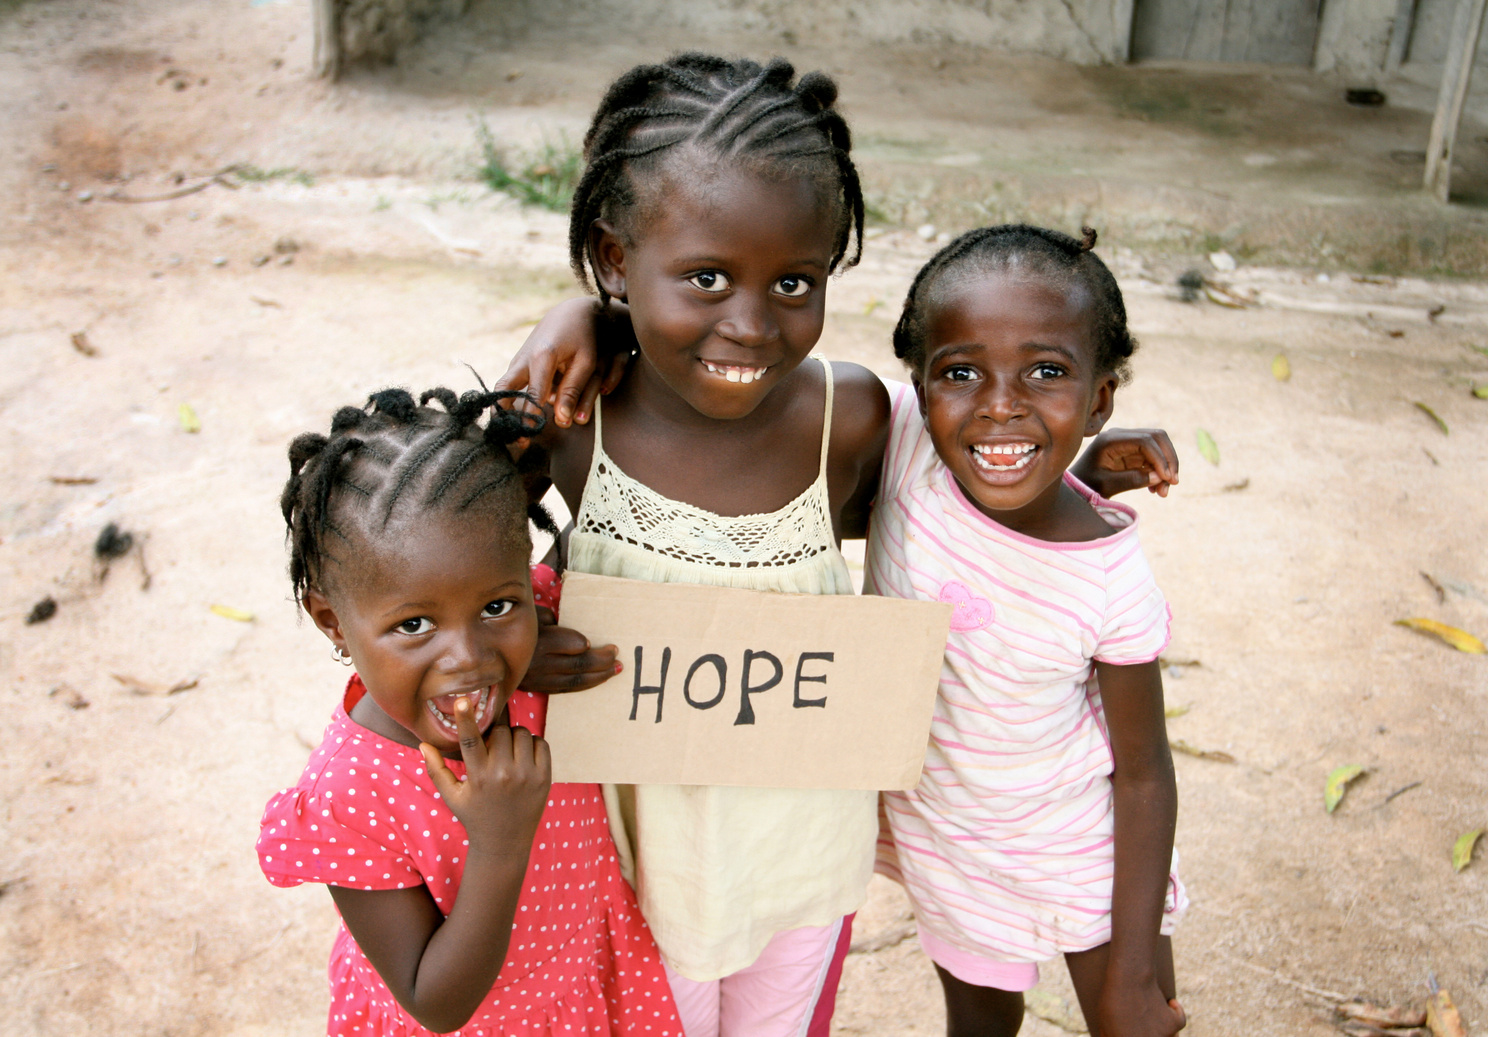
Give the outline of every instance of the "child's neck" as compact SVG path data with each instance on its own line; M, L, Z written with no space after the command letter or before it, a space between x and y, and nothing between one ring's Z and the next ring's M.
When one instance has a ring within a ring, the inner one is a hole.
M785 375L752 410L738 418L726 419L702 414L643 362L637 364L620 388L604 401L601 423L604 451L626 475L666 497L725 517L771 513L791 503L814 484L821 469L821 436L825 388L822 368L815 364L798 366Z

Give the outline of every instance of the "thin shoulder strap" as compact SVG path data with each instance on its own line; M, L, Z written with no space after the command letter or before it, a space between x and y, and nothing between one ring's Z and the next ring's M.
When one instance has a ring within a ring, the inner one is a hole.
M590 489L597 485L597 473L604 456L602 442L602 400L596 397L593 421L594 438L591 447L591 457L578 512L574 517L575 528L585 528L585 522L590 506Z
M833 414L834 390L833 374L830 361L824 358L819 358L824 370L825 380L825 396L824 417L819 466L819 480L826 477Z

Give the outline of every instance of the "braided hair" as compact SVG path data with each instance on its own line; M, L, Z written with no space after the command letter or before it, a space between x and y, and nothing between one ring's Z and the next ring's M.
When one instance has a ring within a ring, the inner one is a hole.
M297 601L302 602L308 589L324 589L331 537L350 540L355 531L365 535L386 528L401 507L468 509L477 506L499 509L505 533L516 544L530 544L524 514L545 531L558 535L557 527L542 505L528 502L523 473L508 451L508 444L540 432L546 420L539 414L524 413L495 406L499 400L519 398L534 402L525 392L471 390L459 396L445 387L427 390L416 400L406 389L392 388L373 393L364 407L342 407L332 418L330 436L307 432L293 439L288 451L291 473L280 497L290 551L289 573ZM488 409L491 416L483 428L478 421Z
M811 71L793 84L795 68L781 57L763 66L748 60L731 60L694 52L677 55L662 64L636 66L611 84L584 139L585 170L572 199L569 236L570 262L579 281L590 285L589 231L596 219L611 220L622 234L631 236L660 194L645 180L654 176L664 158L690 146L715 159L741 163L775 175L806 176L826 189L839 213L829 270L854 265L861 256L864 206L858 174L850 156L850 132L836 108L837 84L825 74ZM595 277L593 282L603 300L609 296Z
M915 276L893 336L895 354L914 372L924 371L928 316L936 303L972 278L993 273L1016 271L1047 277L1067 287L1081 287L1087 292L1093 311L1092 341L1098 374L1112 373L1124 382L1130 373L1128 361L1138 345L1129 332L1122 295L1113 274L1092 250L1098 236L1094 229L1083 226L1081 240L1058 231L1024 224L1011 224L979 228L962 234L936 253Z

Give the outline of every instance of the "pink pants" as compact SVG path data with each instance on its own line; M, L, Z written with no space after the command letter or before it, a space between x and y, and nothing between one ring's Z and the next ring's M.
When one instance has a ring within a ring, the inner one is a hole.
M830 925L789 930L776 935L753 964L722 979L702 982L689 980L667 967L667 973L686 1037L828 1037L842 966L850 943L853 914Z

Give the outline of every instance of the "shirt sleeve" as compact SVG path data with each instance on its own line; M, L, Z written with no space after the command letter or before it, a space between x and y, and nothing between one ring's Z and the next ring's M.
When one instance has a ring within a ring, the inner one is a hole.
M1171 636L1171 610L1156 582L1136 536L1125 537L1112 559L1108 560L1107 606L1099 640L1093 656L1096 661L1116 665L1135 665L1155 660L1167 646Z
M257 847L262 872L272 885L289 888L306 882L371 890L412 888L423 884L423 879L394 828L389 810L381 809L375 789L294 788L284 790L270 799L262 819Z

